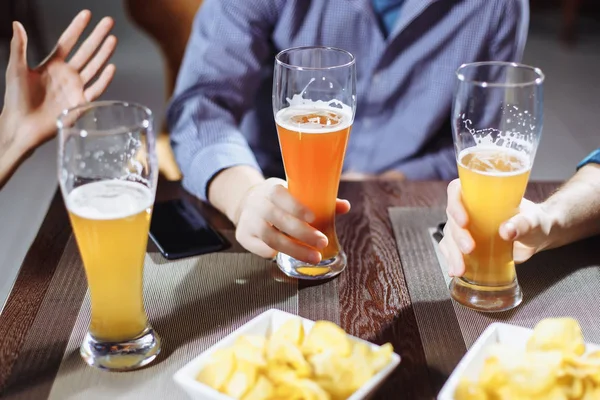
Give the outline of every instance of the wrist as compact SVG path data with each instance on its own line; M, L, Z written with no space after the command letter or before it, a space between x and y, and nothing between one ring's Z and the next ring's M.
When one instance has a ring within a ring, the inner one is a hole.
M208 192L208 198L210 203L226 215L228 219L237 225L242 208L248 196L254 187L265 181L261 172L250 166L243 165L228 168L218 173L212 180L209 185Z
M10 118L6 112L2 111L0 114L0 151L5 154L19 155L19 157L29 151L34 146L27 141L28 135L26 123L22 122L21 123Z
M545 219L543 228L547 238L546 242L541 250L559 247L569 242L568 234L569 230L569 223L566 210L564 210L561 203L555 201L552 197L540 205Z

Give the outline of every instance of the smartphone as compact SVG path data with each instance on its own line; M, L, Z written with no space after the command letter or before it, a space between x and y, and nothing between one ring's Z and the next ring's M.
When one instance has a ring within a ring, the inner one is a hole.
M209 224L196 207L184 199L178 199L165 202L159 202L154 205L150 229L150 236L163 256L170 260L215 252L228 248L229 243L213 228Z

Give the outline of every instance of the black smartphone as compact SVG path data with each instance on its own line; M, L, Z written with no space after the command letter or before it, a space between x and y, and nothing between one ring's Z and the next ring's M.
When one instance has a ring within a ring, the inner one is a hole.
M165 202L155 203L150 228L150 236L163 256L170 260L220 251L228 247L229 243L213 228L209 224L196 207L184 199L178 199Z

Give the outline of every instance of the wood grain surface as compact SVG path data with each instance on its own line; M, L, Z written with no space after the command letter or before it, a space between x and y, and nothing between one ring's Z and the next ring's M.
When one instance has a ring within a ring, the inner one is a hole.
M401 365L386 382L376 397L384 399L431 399L435 397L411 300L388 214L388 208L395 206L428 207L443 207L446 201L446 182L411 182L372 181L368 182L342 182L339 197L350 199L353 210L347 215L339 217L337 224L338 236L348 256L348 267L338 278L318 284L299 283L299 315L313 319L326 319L336 321L349 333L376 343L391 342L402 358ZM0 316L0 394L6 394L7 383L18 382L12 374L24 372L25 366L17 363L29 335L39 334L32 327L45 297L54 293L46 293L62 257L77 257L69 223L60 194L57 193L39 233L27 255L4 311ZM158 188L157 202L183 197L193 202L209 220L233 245L228 251L245 251L235 241L233 226L226 218L211 207L201 203L183 190L179 183L161 181ZM534 201L540 201L556 188L556 183L531 183L526 194ZM81 271L62 271L59 281L71 279L80 286L77 293L86 291ZM57 340L51 354L62 354L66 340ZM66 317L60 330L70 332L73 322ZM73 299L71 306L78 310L82 299ZM324 301L337 303L337 307L320 307ZM149 251L156 250L149 244Z
M1 394L12 371L13 367L21 352L29 330L34 321L52 278L71 234L71 229L60 192L56 192L40 230L28 252L21 266L19 274L0 317L0 392Z

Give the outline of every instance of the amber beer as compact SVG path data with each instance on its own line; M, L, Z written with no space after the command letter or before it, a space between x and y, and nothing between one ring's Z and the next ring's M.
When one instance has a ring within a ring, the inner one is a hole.
M484 146L465 149L459 156L458 170L462 188L463 201L469 216L469 229L476 244L474 251L465 258L466 268L464 279L468 282L492 287L507 286L514 282L516 277L513 256L513 244L502 239L499 235L500 224L516 215L525 191L530 172L530 162L526 155L511 149Z
M323 261L336 256L340 249L335 232L335 214L336 200L345 152L351 128L352 118L350 113L332 108L289 107L279 111L276 116L276 122L289 191L296 199L311 210L315 215L315 221L311 225L326 235L329 241L328 246L321 251Z
M144 185L134 182L110 180L86 184L76 188L69 194L66 202L77 243L83 260L91 296L91 316L90 333L96 339L108 342L116 342L125 341L139 336L148 326L143 304L142 286L143 268L153 201L152 192Z

